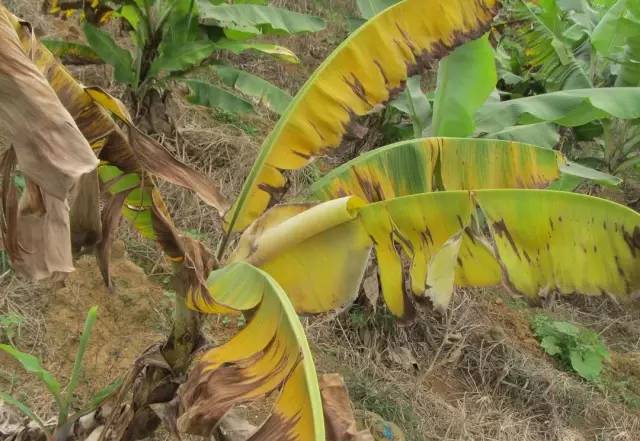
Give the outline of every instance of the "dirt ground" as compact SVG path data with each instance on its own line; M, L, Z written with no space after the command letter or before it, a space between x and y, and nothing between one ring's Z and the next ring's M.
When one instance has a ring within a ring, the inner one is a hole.
M490 290L460 290L450 311L443 317L426 311L412 327L400 327L378 303L375 308L362 299L350 310L339 316L306 318L304 322L320 372L340 372L347 381L358 413L372 412L398 425L410 441L444 440L603 441L640 441L640 306L621 306L606 298L571 298L551 301L536 309L498 289ZM104 289L94 258L86 255L77 262L77 271L61 284L33 284L17 279L0 260L0 317L12 314L20 319L10 340L20 349L40 357L47 368L62 380L68 379L85 315L91 306L98 305L98 319L86 358L85 371L78 393L79 403L86 403L97 391L125 373L142 350L160 341L170 326L172 292L167 286L168 267L153 244L144 241L123 226L120 236L123 242L114 254L113 273L116 289L113 294ZM175 96L167 109L176 122L177 133L159 137L176 155L214 176L229 195L236 194L265 133L274 124L274 115L262 113L244 118L224 118L214 112L191 107ZM234 63L277 83L293 94L316 65L346 35L346 18L354 8L352 0L279 0L273 3L321 15L332 24L328 30L316 35L281 40L301 56L303 63L296 67L253 56L231 57ZM588 382L569 372L542 351L530 327L531 317L540 312L588 327L601 335L612 354L600 381ZM219 237L219 220L191 194L164 186L170 208L180 207L177 225L213 247ZM54 416L53 402L40 385L0 353L0 388L31 404L38 414L46 418ZM40 34L60 37L76 32L72 24L53 21L42 16L36 0L4 0L11 9L34 23ZM216 340L223 340L242 326L241 321L216 319L209 323L209 331ZM117 93L118 89L101 81L105 77L99 68L75 72L86 83L97 82ZM308 179L303 173L295 178L293 192ZM0 343L9 338L0 328Z

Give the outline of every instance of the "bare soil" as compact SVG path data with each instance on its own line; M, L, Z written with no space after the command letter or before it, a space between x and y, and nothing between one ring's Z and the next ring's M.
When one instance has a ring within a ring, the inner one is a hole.
M21 344L23 334L32 332L25 325L15 343L23 351L35 352L41 359L45 367L49 370L64 384L69 380L86 314L92 306L98 306L98 318L84 360L84 372L77 393L85 402L101 389L125 374L139 355L150 345L162 341L162 324L159 320L164 310L170 307L170 299L165 296L162 287L150 281L142 269L121 255L113 260L112 267L115 292L111 293L106 288L93 257L85 257L76 262L76 270L64 282L30 290L24 290L21 294L37 297L35 306L41 311L39 335L27 345ZM7 378L0 378L0 388L16 392L47 415L53 412L51 398L44 393L43 387L23 372L19 366L4 353L0 353L0 370ZM8 308L19 308L20 298L2 302L4 295L0 295L0 304Z

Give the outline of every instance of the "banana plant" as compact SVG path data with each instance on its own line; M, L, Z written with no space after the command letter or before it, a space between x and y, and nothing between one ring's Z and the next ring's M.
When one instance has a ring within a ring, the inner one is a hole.
M134 107L151 105L145 99L157 91L160 96L177 81L189 90L188 100L195 104L216 108L229 113L240 114L254 111L254 104L263 105L275 112L281 112L292 98L287 93L268 81L244 71L233 72L231 67L219 64L216 60L216 54L223 51L239 54L248 51L256 51L292 63L299 63L297 56L285 47L270 43L252 42L252 38L264 35L289 35L322 30L326 24L319 18L267 5L266 1L234 4L189 0L152 0L148 1L124 0L106 0L87 3L55 1L50 10L54 13L70 12L76 8L83 9L85 19L93 11L100 9L111 12L102 15L100 21L86 19L82 27L88 44L51 40L45 42L48 48L66 61L83 60L90 63L99 59L113 67L115 80L124 85L131 91ZM118 17L130 31L130 42L133 52L117 43L111 35L98 26L110 17ZM226 88L211 82L216 77Z
M276 392L272 411L250 440L332 440L331 422L326 420L312 355L297 314L314 314L345 309L354 300L370 258L375 251L385 304L398 319L406 322L419 319L418 310L426 305L444 311L458 286L489 286L501 284L514 293L535 301L552 293L614 296L622 301L632 299L640 290L640 215L627 207L589 196L545 189L566 174L575 173L560 152L512 141L451 138L420 138L377 149L337 168L313 185L300 203L277 205L287 189L285 170L299 170L322 154L339 149L352 121L394 98L410 78L426 65L438 61L466 42L484 36L499 6L496 0L403 0L374 16L347 38L311 77L291 103L267 139L234 205L224 214L226 232L215 256L173 227L157 191L123 207L133 211L131 220L157 242L178 267L176 283L180 285L174 336L163 347L164 360L173 362L168 370L158 358L140 363L146 370L133 373L163 379L151 388L134 389L131 408L136 416L119 427L114 416L102 427L103 434L125 434L129 424L144 422L145 436L162 418L171 432L210 436L229 409ZM99 90L79 87L92 105L124 123L127 142L98 151L98 157L121 170L108 169L114 197L126 198L113 188L128 187L150 166L152 174L197 190L199 181L165 156L160 166L149 159L158 151L135 127L121 103ZM224 345L199 351L197 314L245 313L251 317L246 327ZM116 404L123 404L128 386L143 383L133 374L116 395ZM174 357L177 344L192 341L188 356ZM234 249L230 250L233 233L242 233ZM126 152L138 161L127 169ZM74 111L79 128L88 123ZM226 207L213 197L212 204L224 212ZM195 326L194 333L178 331ZM61 100L66 89L58 90Z
M503 81L506 89L518 96L526 96L531 85L536 82L549 92L561 90L617 86L638 86L638 27L640 23L640 12L636 2L629 0L618 0L610 2L564 2L556 0L533 2L522 0L510 0L502 22L496 25L496 34L500 40L498 46Z

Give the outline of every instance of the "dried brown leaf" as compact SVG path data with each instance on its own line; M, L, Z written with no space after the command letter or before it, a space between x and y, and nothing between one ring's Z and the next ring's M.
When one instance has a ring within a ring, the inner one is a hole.
M368 431L359 431L357 427L355 416L352 407L347 388L343 378L338 374L325 374L320 377L320 389L322 397L325 421L327 441L374 441L374 439Z

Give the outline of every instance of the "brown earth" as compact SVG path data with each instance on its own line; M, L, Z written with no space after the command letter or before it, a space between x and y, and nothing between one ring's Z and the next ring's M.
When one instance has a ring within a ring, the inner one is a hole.
M38 297L38 306L43 312L41 333L34 348L24 347L17 342L18 349L36 351L45 366L64 384L68 382L73 365L86 314L92 306L98 306L98 316L84 360L84 372L77 393L85 402L98 391L126 373L136 358L150 345L162 341L162 323L158 320L170 306L170 299L164 295L162 287L150 281L141 268L122 256L113 260L112 269L116 292L110 293L105 286L93 257L84 257L77 262L75 271L59 286L51 286L33 291L29 294ZM0 379L0 386L4 391L8 387L45 412L53 411L40 400L51 401L43 392L42 387L22 372L21 368L4 354L0 352L0 367L16 379L8 385Z

